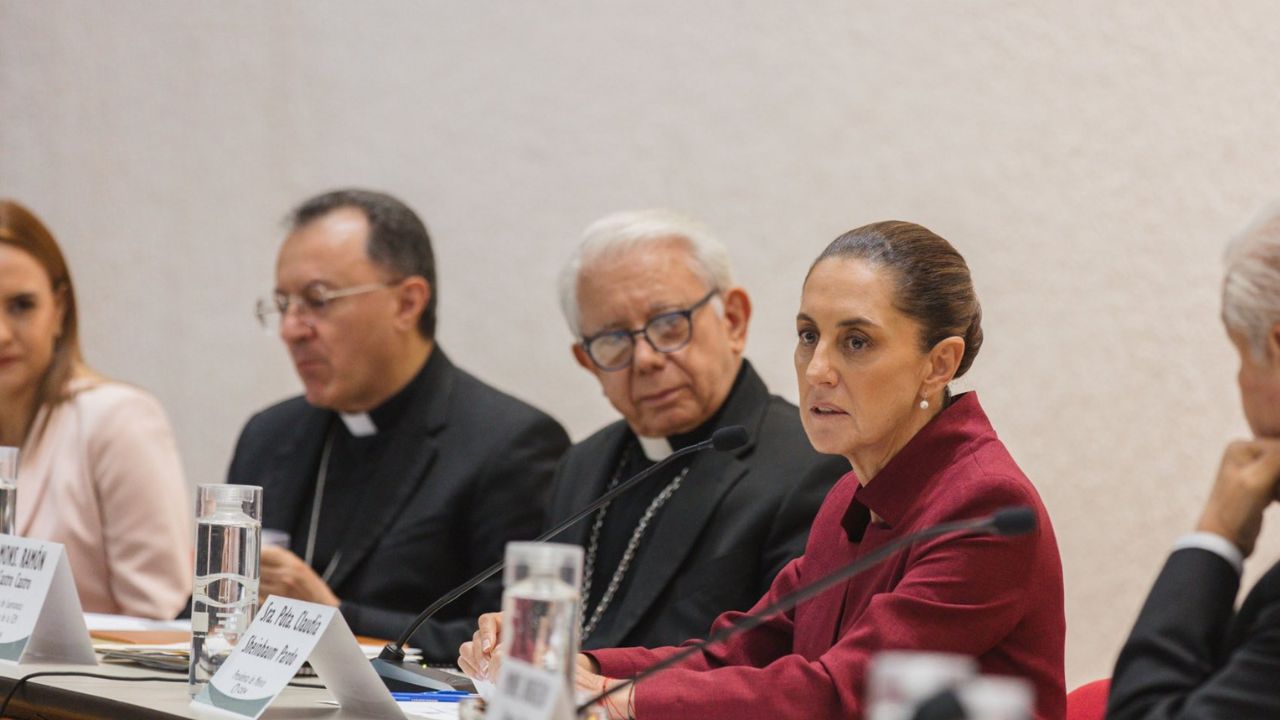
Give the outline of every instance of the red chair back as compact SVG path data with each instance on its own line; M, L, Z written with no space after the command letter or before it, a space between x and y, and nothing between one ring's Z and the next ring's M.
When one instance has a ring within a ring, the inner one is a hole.
M1105 720L1106 708L1110 682L1110 678L1104 678L1087 683L1068 693L1066 700L1066 720Z

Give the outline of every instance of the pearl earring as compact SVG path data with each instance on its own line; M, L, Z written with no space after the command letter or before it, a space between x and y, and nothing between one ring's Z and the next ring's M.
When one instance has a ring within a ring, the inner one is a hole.
M922 398L919 404L920 409L924 410L929 409L930 405L927 399Z

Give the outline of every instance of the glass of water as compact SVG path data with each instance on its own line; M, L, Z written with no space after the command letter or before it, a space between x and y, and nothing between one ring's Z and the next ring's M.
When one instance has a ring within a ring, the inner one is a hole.
M262 491L260 487L242 485L211 484L199 486L197 494L195 573L192 596L192 644L189 673L189 691L194 697L217 671L254 618L259 600Z
M570 689L573 685L580 634L579 621L580 590L583 570L583 550L580 546L554 543L511 542L506 545L504 582L502 649L504 657L520 659L540 668L563 674Z
M6 446L0 446L0 533L10 535L15 534L19 448Z

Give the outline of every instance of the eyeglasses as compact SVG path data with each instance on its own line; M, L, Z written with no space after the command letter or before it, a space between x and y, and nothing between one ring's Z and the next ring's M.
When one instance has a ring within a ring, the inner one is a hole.
M584 337L581 344L595 365L602 371L614 371L621 370L631 365L634 357L636 336L643 336L654 350L663 353L673 353L688 345L692 338L692 315L719 292L714 287L708 294L686 309L662 313L649 319L642 329L607 331Z
M256 304L255 315L265 330L275 331L291 307L296 308L301 317L322 318L331 302L339 299L367 293L380 289L394 286L395 283L376 282L338 289L329 289L320 284L314 283L306 286L300 293L290 294L277 291L269 298L259 299Z

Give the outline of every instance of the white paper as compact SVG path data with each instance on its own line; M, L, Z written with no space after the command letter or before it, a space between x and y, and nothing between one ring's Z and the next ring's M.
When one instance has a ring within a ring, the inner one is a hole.
M334 620L329 629L320 639L310 657L310 664L318 676L346 712L355 713L371 718L399 718L403 717L389 691L361 650L340 612L334 608Z
M161 643L103 642L99 641L93 644L93 648L99 653L112 652L126 654L132 653L171 652L186 657L190 654L191 645L190 641L185 641L170 643ZM385 645L379 644L358 644L359 648L367 660L372 660L378 657ZM421 657L419 652L408 652L405 657Z
M460 703L452 702L420 701L401 701L397 703L401 711L409 718L427 718L433 720L457 720L459 716L459 709Z
M407 718L427 718L431 720L457 720L460 715L460 703L428 700L416 700L412 701L396 701L399 708ZM339 704L335 701L322 701L321 704L336 706Z
M0 661L11 663L55 663L96 665L96 661L67 559L60 544L0 534Z
M190 632L191 628L190 620L156 620L124 615L93 613L85 612L84 617L85 623L89 631L180 631Z

